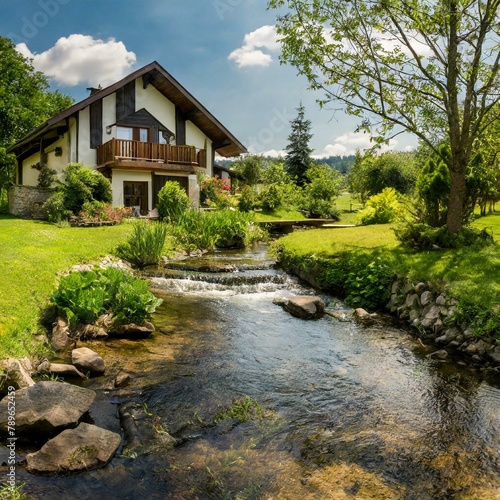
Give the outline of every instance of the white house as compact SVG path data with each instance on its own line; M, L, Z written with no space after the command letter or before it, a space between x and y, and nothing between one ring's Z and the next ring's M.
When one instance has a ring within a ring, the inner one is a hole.
M40 165L45 164L60 174L69 163L82 163L97 169L112 181L113 204L138 207L143 215L155 207L159 191L168 180L175 180L184 188L194 203L198 201L197 173L202 172L212 177L215 153L225 157L234 157L246 152L246 148L205 108L158 63L153 62L104 89L92 89L89 97L51 118L8 150L16 155L18 164L15 187L12 191L12 207L16 207L15 198L26 198L22 191L37 186Z

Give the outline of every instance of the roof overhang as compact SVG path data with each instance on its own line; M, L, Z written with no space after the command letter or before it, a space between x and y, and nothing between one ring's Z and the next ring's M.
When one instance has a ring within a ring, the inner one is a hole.
M61 124L67 123L68 119L83 109L97 101L111 94L125 85L141 77L145 89L150 84L179 108L185 119L189 120L199 128L212 142L213 148L221 157L234 157L247 152L245 146L196 99L156 61L132 73L121 80L103 89L97 91L85 99L68 108L44 123L17 143L8 148L7 152L16 152L22 150L24 146L44 135Z

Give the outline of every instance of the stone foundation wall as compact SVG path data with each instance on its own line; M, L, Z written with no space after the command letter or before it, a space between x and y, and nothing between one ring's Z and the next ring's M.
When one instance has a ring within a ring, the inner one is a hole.
M52 188L43 188L31 186L25 186L15 185L10 188L8 193L9 211L11 214L22 218L31 219L43 219L45 216L42 206L54 191Z
M477 338L467 324L458 324L454 318L457 302L454 298L448 296L446 292L441 292L434 287L432 283L421 283L413 284L407 280L401 279L393 282L390 301L387 307L390 312L407 321L412 327L417 329L421 337L426 339L447 352L456 350L478 363L489 362L495 364L500 364L500 340L489 338Z

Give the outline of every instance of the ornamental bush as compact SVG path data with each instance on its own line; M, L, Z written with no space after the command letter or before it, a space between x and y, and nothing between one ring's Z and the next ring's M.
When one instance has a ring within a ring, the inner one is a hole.
M366 203L366 207L357 214L357 219L361 225L380 224L385 224L393 222L397 219L402 212L402 206L399 200L396 190L392 188L385 188L382 192L369 198Z
M191 202L187 194L177 181L167 181L158 194L158 203L157 207L160 220L164 220L168 222L174 221L190 208Z
M64 181L58 186L56 191L47 201L44 205L49 221L56 222L66 219L73 215L78 215L81 211L85 203L92 202L97 202L112 203L112 198L111 183L99 172L89 167L85 167L81 164L74 163L69 165L64 171Z

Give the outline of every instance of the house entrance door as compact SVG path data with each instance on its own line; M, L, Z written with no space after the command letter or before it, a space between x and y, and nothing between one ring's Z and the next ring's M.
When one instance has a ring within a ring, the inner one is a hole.
M124 205L127 207L137 207L137 208L141 215L148 215L148 182L140 182L124 181L124 185L123 189L124 195Z

